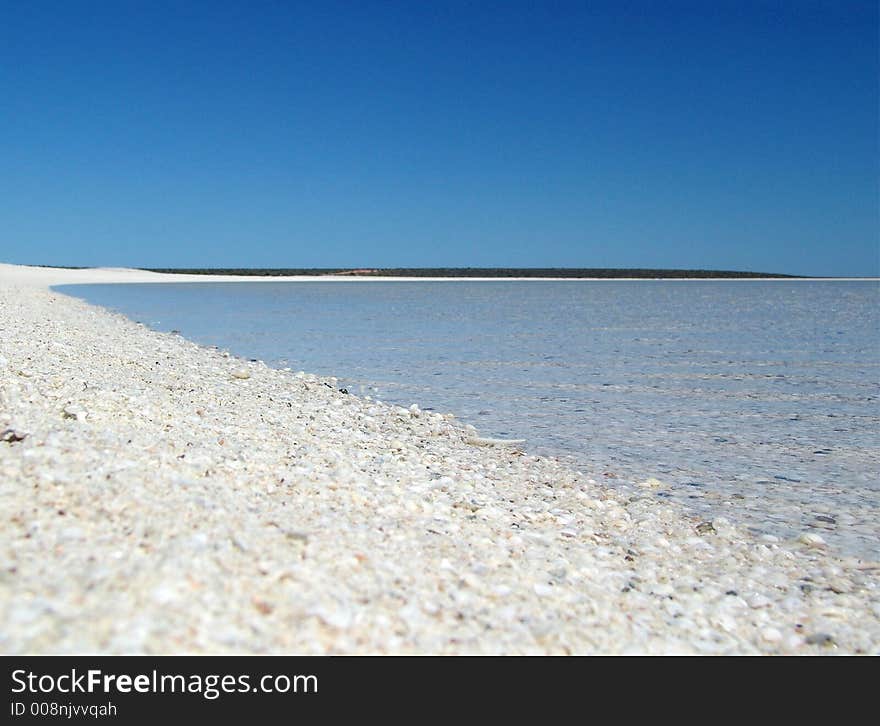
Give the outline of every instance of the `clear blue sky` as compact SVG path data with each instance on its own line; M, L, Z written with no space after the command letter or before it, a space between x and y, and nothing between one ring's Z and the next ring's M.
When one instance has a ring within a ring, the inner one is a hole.
M879 275L878 202L878 22L876 2L815 1L517 2L140 2L0 2L0 260L16 263L129 266L555 266L725 268L826 275Z

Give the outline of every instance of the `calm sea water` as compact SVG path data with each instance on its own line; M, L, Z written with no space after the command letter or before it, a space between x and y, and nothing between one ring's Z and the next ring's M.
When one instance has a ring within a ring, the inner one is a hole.
M874 281L669 281L317 282L75 285L60 289L165 331L176 329L192 340L277 366L334 376L353 393L403 405L453 412L488 436L526 438L529 452L556 455L610 486L628 486L653 476L670 485L656 494L674 499L706 516L725 516L758 532L787 538L814 528L839 551L880 560L880 284Z

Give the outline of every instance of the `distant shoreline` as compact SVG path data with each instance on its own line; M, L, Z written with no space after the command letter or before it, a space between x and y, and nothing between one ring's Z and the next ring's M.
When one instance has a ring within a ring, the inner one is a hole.
M386 277L425 278L469 278L492 279L496 278L539 279L758 279L791 279L803 277L794 275L741 271L626 268L466 268L143 268L151 272L166 274L223 275L274 277L305 276L309 277L340 276L362 278Z
M175 272L166 268L161 271L138 268L97 268L39 265L13 265L0 262L0 283L46 287L61 285L127 283L169 283L294 282L359 283L382 282L482 282L553 281L574 283L581 282L661 282L755 282L776 280L797 283L805 282L878 281L876 277L849 278L780 276L763 273L730 273L729 277L715 276L714 271L640 270L536 269L449 268L377 270L375 274L346 274L329 270L248 269L237 270L211 269L183 270ZM576 276L604 272L605 276ZM628 276L642 272L640 277Z

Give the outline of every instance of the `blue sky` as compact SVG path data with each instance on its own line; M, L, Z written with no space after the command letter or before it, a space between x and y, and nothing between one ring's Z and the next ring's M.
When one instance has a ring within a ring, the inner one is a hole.
M876 2L725 2L363 2L0 2L0 261L37 264L186 267L535 266L724 268L825 275L878 275L878 23Z

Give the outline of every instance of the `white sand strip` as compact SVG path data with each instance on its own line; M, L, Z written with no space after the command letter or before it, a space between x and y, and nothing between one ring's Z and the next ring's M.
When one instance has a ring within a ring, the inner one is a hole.
M156 280L153 273L96 270L78 271L0 266L0 651L6 653L115 652L474 653L750 652L795 653L877 652L880 647L878 564L834 558L819 542L787 543L755 540L721 520L703 524L658 500L650 486L628 499L553 461L522 454L515 446L474 446L480 435L442 415L378 404L336 391L333 379L299 376L229 357L46 289L47 284Z
M128 268L95 268L75 269L12 265L0 262L0 285L34 286L45 288L51 286L71 284L134 283L224 282L252 282L269 281L273 282L325 280L332 281L362 279L343 276L249 276L160 273Z

